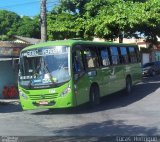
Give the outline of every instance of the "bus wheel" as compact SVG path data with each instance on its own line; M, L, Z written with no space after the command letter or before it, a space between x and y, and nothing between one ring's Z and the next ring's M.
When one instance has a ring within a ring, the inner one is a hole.
M99 88L96 86L92 86L90 92L90 106L92 107L96 106L100 104L100 99Z
M153 69L150 74L151 76L155 76L156 74L156 73Z
M125 89L127 94L129 94L127 95L131 94L132 88L132 81L131 77L127 77L126 80L126 89Z

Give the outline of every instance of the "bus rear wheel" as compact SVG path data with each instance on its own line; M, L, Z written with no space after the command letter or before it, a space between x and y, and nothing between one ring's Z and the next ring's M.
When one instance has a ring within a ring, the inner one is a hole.
M91 87L90 94L90 102L89 102L91 107L92 107L96 106L100 104L100 99L99 88L98 87L94 85L94 86Z
M152 70L150 73L151 76L155 76L156 75L156 71Z
M132 90L132 81L131 77L127 77L126 80L126 86L125 90L128 95L130 95Z

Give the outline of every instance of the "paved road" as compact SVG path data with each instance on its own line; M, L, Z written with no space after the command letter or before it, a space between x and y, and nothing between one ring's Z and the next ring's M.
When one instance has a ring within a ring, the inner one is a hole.
M2 104L0 106L0 135L21 136L103 136L126 135L160 135L160 76L157 76L153 78L147 78L143 79L143 82L137 85L133 89L133 93L129 96L119 93L103 98L101 105L93 109L90 109L86 106L74 109L57 109L52 111L44 110L40 110L22 111L22 110L19 104L10 104L6 105Z

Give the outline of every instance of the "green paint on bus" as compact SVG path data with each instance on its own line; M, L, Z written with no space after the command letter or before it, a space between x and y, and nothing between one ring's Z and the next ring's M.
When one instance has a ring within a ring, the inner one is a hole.
M138 48L136 45L130 44L119 44L108 42L94 42L90 41L68 40L63 40L61 41L55 41L42 43L30 46L25 48L21 51L20 58L19 83L19 88L20 100L23 110L45 108L49 109L52 108L60 108L75 107L84 103L89 102L93 105L98 104L99 98L113 93L125 89L129 93L132 86L141 80L141 72Z

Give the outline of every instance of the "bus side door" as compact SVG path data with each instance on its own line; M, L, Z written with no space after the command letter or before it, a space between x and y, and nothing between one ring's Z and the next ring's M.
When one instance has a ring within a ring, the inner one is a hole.
M73 71L74 81L74 94L76 98L76 104L79 105L84 103L88 101L89 99L89 88L90 84L87 73L85 71L83 62L82 53L83 55L82 50L78 49L75 49L75 51L73 51L72 58Z
M112 94L113 93L118 91L124 88L125 86L125 81L124 72L124 68L123 70L124 66L122 65L121 64L119 56L120 58L120 54L117 47L115 46L111 46L110 48L109 46L110 52L110 54L112 65L110 69L110 77L111 87L112 85L111 90Z

